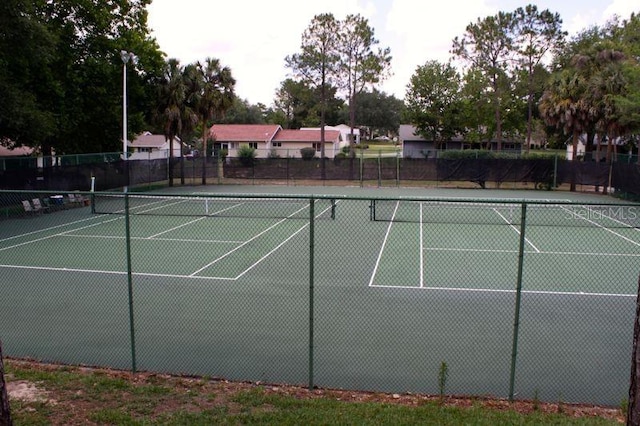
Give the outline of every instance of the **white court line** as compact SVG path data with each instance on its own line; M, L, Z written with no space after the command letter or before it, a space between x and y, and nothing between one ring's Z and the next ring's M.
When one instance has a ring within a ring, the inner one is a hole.
M397 201L393 214L390 221L382 244L372 273L371 278L368 285L371 286L373 285L373 282L379 266L384 249L388 240L391 228L394 222L394 219L398 209L400 201Z
M161 238L139 237L130 237L131 240L150 241L185 242L183 243L212 243L239 244L245 242L242 240L212 240L192 239L170 238ZM116 236L94 235L84 234L80 235L66 234L63 237L74 238L106 239L113 239L124 240L127 238L124 236Z
M521 233L519 229L509 222L509 220L502 215L496 208L493 208L493 209L497 215L498 214L519 236ZM537 252L541 252L540 251L529 239L525 237L525 241Z
M598 227L619 237L635 245L640 247L640 243L635 241L620 234L591 220L580 216L578 215L580 219L584 220ZM561 208L572 214L574 214L574 213L570 211L570 210L563 206Z
M76 272L111 275L129 275L124 271L117 271L99 270L89 269L71 268L49 267L24 266L14 265L6 265L0 264L0 268L36 270L48 271L67 272ZM235 280L235 278L223 277L214 277L196 276L173 274L145 273L143 272L132 272L132 275L136 276L157 277L173 278L192 279L217 280L223 280L230 281Z
M556 255L579 256L585 256L632 257L640 257L640 254L624 253L614 253L592 252L572 252L550 251L524 251L525 254L540 254L542 255L547 254ZM436 251L463 252L496 253L510 253L515 254L519 253L519 250L486 249L462 248L432 247L427 247L423 250Z
M155 239L156 237L172 231L192 224L206 218L213 216L242 205L243 204L239 203L219 210L213 213L209 213L205 216L192 220L188 222L169 229L146 238L150 239Z
M509 289L510 290L498 289L470 288L435 287L400 286L386 285L374 285L373 288L404 289L442 291L468 292L485 293L508 293L515 294L517 290ZM552 291L539 290L522 290L521 294L533 294L556 295L581 296L614 297L629 297L636 298L638 294L602 293L578 292Z
M88 218L70 222L45 228L38 230L5 238L0 240L2 242L23 237L51 230L79 223L87 221L99 219L107 215L100 215Z
M269 231L287 220L299 212L309 207L305 206L292 213L286 218L282 219L251 238L228 252L212 261L206 265L189 275L194 276L199 273L238 250Z
M115 221L122 218L116 218L96 223L71 230L55 234L21 243L6 247L0 248L0 251L11 249L25 245L57 237L66 235L73 232L80 230L89 228L103 224Z
M240 278L272 254L289 241L295 236L303 230L309 226L309 223L305 223L301 228L296 231L273 249L266 254L253 264L244 271L235 277L236 280ZM330 210L333 207L328 207L316 215L316 218L320 217L323 214ZM335 202L337 204L340 200Z

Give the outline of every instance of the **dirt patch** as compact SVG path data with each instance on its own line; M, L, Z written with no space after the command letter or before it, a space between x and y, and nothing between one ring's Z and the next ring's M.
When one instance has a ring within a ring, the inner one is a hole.
M13 399L29 402L41 402L55 404L55 400L49 398L49 395L47 391L38 387L33 383L26 381L17 381L13 382L11 381L7 383L7 393L10 400Z

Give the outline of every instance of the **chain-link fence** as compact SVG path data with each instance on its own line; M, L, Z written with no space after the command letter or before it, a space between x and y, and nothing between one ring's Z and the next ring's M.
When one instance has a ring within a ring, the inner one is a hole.
M291 185L312 182L330 185L344 183L351 185L385 187L416 186L463 186L489 188L579 189L585 191L614 191L622 197L640 199L640 164L621 158L611 163L591 161L568 161L559 156L527 157L506 155L496 158L462 156L458 158L453 155L443 158L402 158L398 155L324 159L278 158L185 157L153 159L139 159L124 161L113 153L78 156L64 156L37 166L34 160L25 166L24 158L8 164L23 166L0 168L0 189L21 190L91 190L92 177L95 190L113 190L125 187L150 188L172 185L200 185L226 183L257 184L276 182Z
M627 396L640 254L640 204L595 202L591 199L530 201L522 198L491 200L454 198L380 197L374 190L358 196L329 195L241 195L0 191L2 211L0 222L0 333L7 356L136 370L205 375L230 379L376 391L490 395L507 398L619 405ZM445 381L438 379L444 365L449 373Z

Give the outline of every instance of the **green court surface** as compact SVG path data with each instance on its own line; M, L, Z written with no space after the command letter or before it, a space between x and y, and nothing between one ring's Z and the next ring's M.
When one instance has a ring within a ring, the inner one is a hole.
M156 371L206 375L232 379L396 392L438 393L438 369L444 361L449 369L446 393L507 397L512 389L516 398L618 405L627 395L640 258L639 207L601 196L547 192L497 191L452 191L313 187L251 187L174 188L177 199L150 192L129 201L130 216L122 214L124 204L117 194L106 215L85 207L0 222L0 270L3 282L0 297L0 335L8 356L132 369ZM292 197L227 200L225 208L215 197L203 200L203 195L257 193L287 194ZM459 202L470 198L500 200L495 204ZM523 200L545 200L544 206L529 202L523 215Z

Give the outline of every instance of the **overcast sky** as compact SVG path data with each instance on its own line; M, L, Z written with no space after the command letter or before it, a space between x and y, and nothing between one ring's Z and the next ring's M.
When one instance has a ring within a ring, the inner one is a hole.
M299 52L302 33L309 25L314 16L321 13L331 13L338 19L343 19L349 14L359 14L367 18L381 47L390 47L392 57L391 68L392 76L378 88L401 99L411 76L417 67L431 60L447 61L453 38L463 35L467 24L501 11L509 11L535 3L540 11L546 9L559 13L563 23L563 29L572 35L595 24L603 24L615 14L627 19L633 12L640 12L638 0L547 0L521 2L512 0L443 0L437 1L395 0L325 0L321 1L289 0L237 0L223 1L201 0L154 0L149 7L148 24L162 51L170 58L176 58L185 64L210 57L219 59L223 66L229 66L236 81L236 95L254 104L260 102L268 106L272 105L275 93L282 81L290 76L284 65L285 56Z

